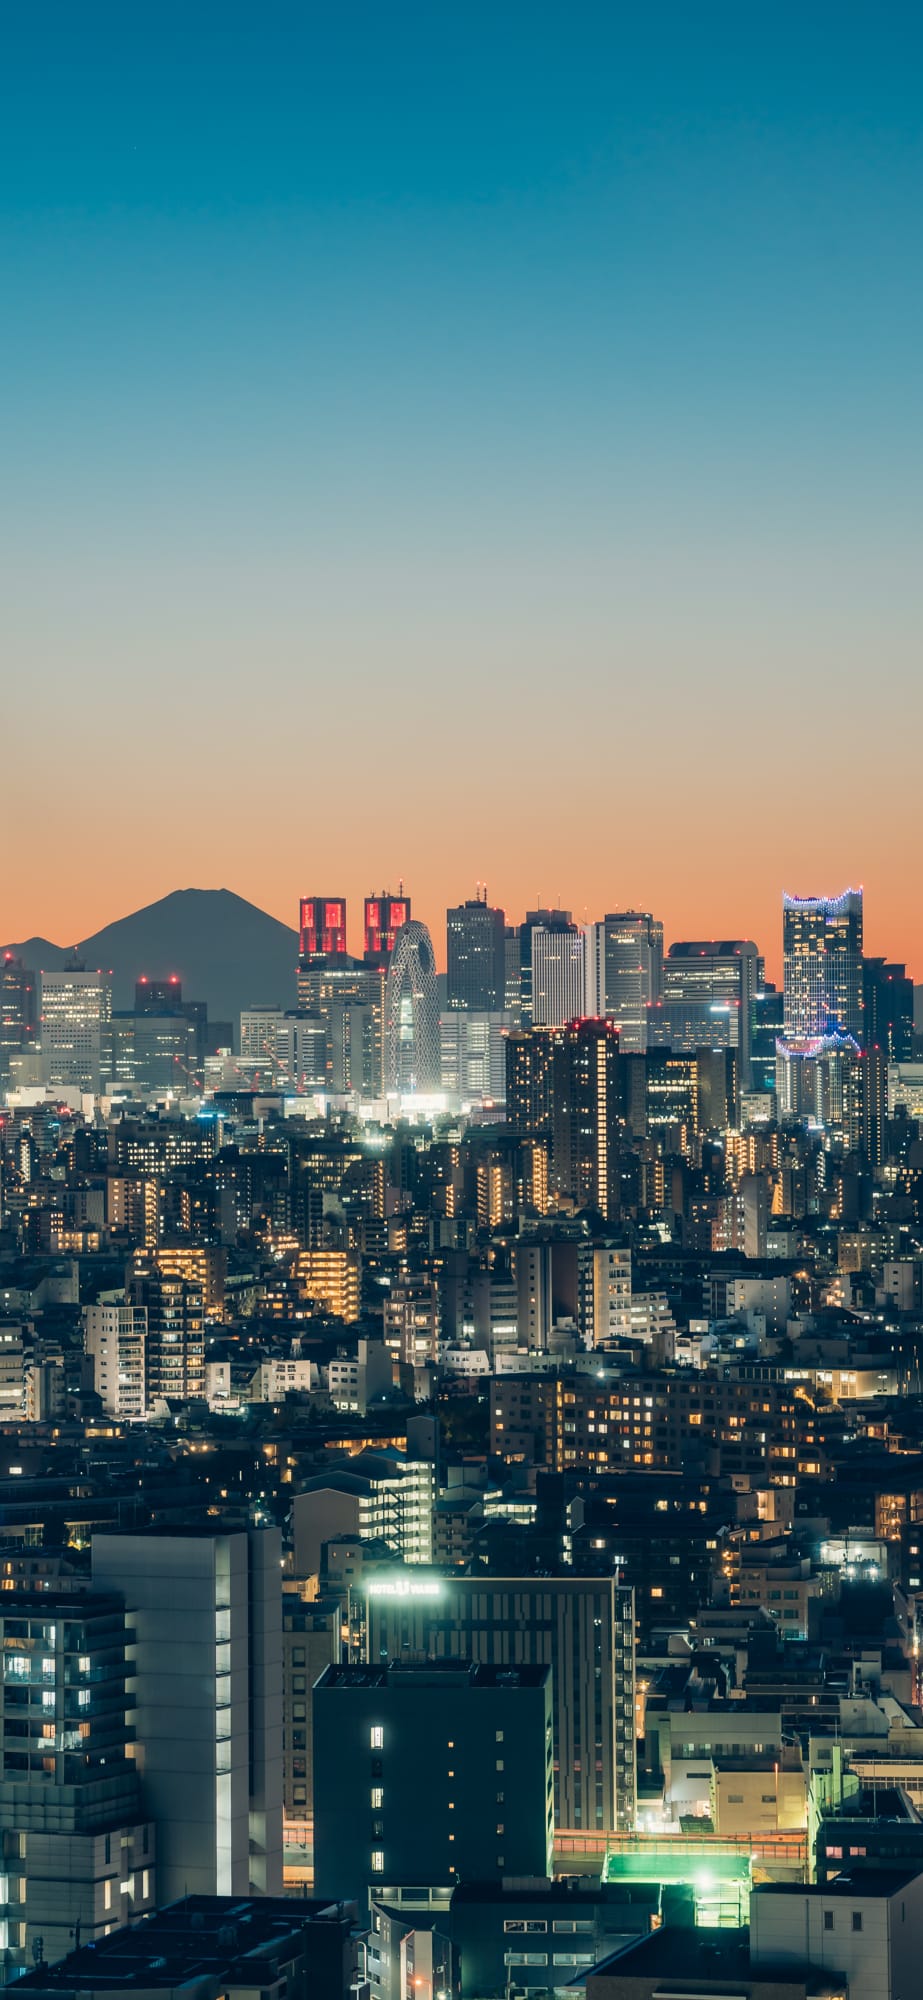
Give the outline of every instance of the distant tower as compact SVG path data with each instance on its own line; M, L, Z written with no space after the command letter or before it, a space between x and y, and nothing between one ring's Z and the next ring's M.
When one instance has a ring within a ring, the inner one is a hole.
M784 1030L786 1042L800 1042L838 1033L851 1036L859 1045L863 1045L863 891L849 889L835 899L783 896Z
M392 1092L437 1091L441 1082L441 1058L438 991L432 942L427 927L418 921L408 921L396 932L385 985L384 1020L385 1089Z
M393 950L396 934L411 919L411 903L400 884L397 898L384 890L379 896L366 897L364 907L365 960L370 963L387 964Z
M315 896L301 898L299 917L299 954L301 959L315 959L320 955L333 958L346 952L346 901L344 897L326 896Z
M505 1005L505 917L503 910L487 905L486 894L447 910L447 1004L449 1008L483 1012L502 1012Z

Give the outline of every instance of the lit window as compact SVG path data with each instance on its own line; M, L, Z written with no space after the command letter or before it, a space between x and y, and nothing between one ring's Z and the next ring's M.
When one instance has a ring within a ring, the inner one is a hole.
M382 1874L384 1870L384 1857L383 1850L376 1849L371 1851L371 1872L374 1874Z
M373 1748L379 1748L383 1747L383 1725L372 1725L370 1731L370 1746Z

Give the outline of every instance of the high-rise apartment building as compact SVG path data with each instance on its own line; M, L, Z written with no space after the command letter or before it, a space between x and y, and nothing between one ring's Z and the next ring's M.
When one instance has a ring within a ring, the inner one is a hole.
M492 1666L444 1657L439 1661L327 1667L314 1691L314 1817L316 1893L365 1901L389 1885L445 1886L463 1878L500 1883L505 1876L548 1878L552 1867L552 1696L548 1666L536 1664Z
M314 896L301 898L299 909L299 955L300 959L322 957L338 957L346 954L346 898L334 896Z
M98 1094L103 1074L112 1008L112 974L73 968L58 972L41 973L41 1042L43 1071L46 1084Z
M84 1347L93 1369L93 1385L107 1411L127 1421L141 1419L147 1410L147 1309L140 1305L121 1303L88 1305L84 1310Z
M863 1001L863 891L848 889L835 899L789 896L783 897L784 1033L787 1042L806 1042L834 1034L850 1035L860 1046L864 1046Z
M623 1053L643 1053L648 1045L648 1012L661 999L663 979L663 924L648 912L626 911L609 914L586 928L586 1014L613 1020L620 1030L620 1043Z
M551 1068L552 1183L558 1194L567 1197L577 1209L595 1209L608 1221L617 1215L620 1203L620 1104L619 1029L609 1020L584 1019L570 1022L555 1038Z
M367 962L387 965L394 947L396 933L411 920L411 903L401 887L396 897L385 891L376 896L366 897L364 905L364 949Z
M558 1828L633 1832L636 1795L634 1593L611 1578L540 1576L524 1577L470 1576L384 1565L370 1574L366 1587L352 1597L353 1616L364 1629L365 1657L372 1667L392 1661L463 1660L499 1667L542 1665L552 1668L555 1817Z
M384 999L385 1090L397 1093L438 1091L441 1085L441 1056L438 991L433 950L428 928L413 920L405 922L395 934L389 960Z
M483 1013L503 1012L505 1007L505 916L503 910L488 905L485 894L447 911L447 1007Z
M0 1740L0 1830L3 1852L3 1981L30 1965L37 1951L48 1964L69 1952L75 1931L88 1943L155 1906L155 1833L141 1795L138 1764L128 1754L134 1735L133 1696L129 1693L125 1611L118 1596L105 1593L7 1590L0 1597L0 1648L2 1652L2 1736Z
M205 1340L204 1323L205 1299L202 1285L178 1275L172 1276L152 1265L133 1275L127 1288L127 1307L144 1310L146 1321L144 1406L146 1410L173 1397L180 1400L205 1395Z
M92 1539L93 1586L124 1598L131 1641L137 1764L157 1833L157 1901L164 1904L189 1894L280 1894L282 1886L282 1637L281 1554L279 1531L226 1528L217 1523L207 1528L153 1529L136 1533L100 1533Z

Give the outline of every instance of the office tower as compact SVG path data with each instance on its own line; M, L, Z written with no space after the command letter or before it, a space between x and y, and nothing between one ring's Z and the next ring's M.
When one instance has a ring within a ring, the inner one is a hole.
M137 1764L129 1757L134 1703L128 1691L125 1614L119 1597L102 1592L8 1589L0 1597L0 1646L3 1660L0 1818L3 1858L3 1951L5 1980L31 1965L40 1939L43 1960L51 1964L69 1951L75 1930L87 1943L100 1939L111 1926L150 1909L155 1901L155 1836L140 1790Z
M861 1047L864 1043L863 1014L863 899L861 890L847 890L835 899L783 896L784 1036L787 1042L805 1042L837 1033L851 1036Z
M582 944L582 934L572 922L570 911L538 909L527 912L522 924L518 928L519 958L519 982L518 1001L520 1024L523 1030L540 1025L547 1025L542 1009L545 1001L539 1000L539 1012L535 1012L534 989L533 935L536 930L546 931L563 939L581 938L580 956L585 966L585 948ZM560 1019L574 1018L585 1011L585 989L575 1004L560 1015ZM553 975L553 949L539 946L540 957L549 956L549 978ZM563 942L558 945L558 954L563 962L569 957ZM510 942L508 941L507 988L511 985L509 965ZM568 998L574 999L574 991L569 989Z
M345 955L324 960L300 961L297 982L299 1010L320 1017L325 1024L327 1040L326 1087L334 1095L355 1093L361 1096L380 1096L383 1085L383 1027L385 970L382 966L367 964Z
M282 1886L281 1551L279 1531L226 1528L217 1523L209 1528L153 1529L136 1533L101 1533L92 1537L93 1586L124 1597L131 1638L137 1756L146 1798L157 1829L157 1901L163 1905L187 1894L279 1894Z
M618 1214L620 1199L620 1104L619 1031L613 1021L586 1019L572 1022L555 1037L551 1070L552 1182L558 1194L570 1200L577 1209L595 1209L608 1221Z
M663 924L649 913L630 911L609 914L586 928L586 1001L584 1010L588 1015L613 1019L620 1031L620 1046L624 1054L643 1053L648 1045L648 1014L651 1007L658 1004L662 995L663 971Z
M379 896L366 897L364 907L364 948L366 962L387 965L394 947L396 934L411 919L411 901L404 894L401 884L398 896L394 897L384 890Z
M504 932L504 1011L508 1015L512 1029L519 1029L522 1024L522 982L520 927L507 925Z
M807 1124L838 1136L848 1151L858 1150L863 1144L865 1129L863 1098L865 1057L850 1035L830 1034L806 1044L780 1041L777 1048L776 1091L779 1117Z
M469 1100L503 1102L506 1086L506 1047L511 1020L505 1013L481 1013L458 1008L440 1016L441 1084L443 1091Z
M365 1620L365 1658L372 1666L396 1660L460 1659L501 1667L535 1664L552 1667L555 1821L560 1828L632 1832L635 1826L635 1716L634 1593L609 1577L501 1577L491 1573L465 1576L383 1566L352 1599L356 1618Z
M485 893L447 911L447 1007L483 1013L503 1013L505 1006L505 918L503 910L488 905Z
M115 1303L90 1305L84 1308L84 1349L93 1369L93 1386L107 1412L129 1421L143 1417L147 1407L147 1309L143 1306Z
M10 1057L18 1055L34 1044L36 1031L36 981L34 973L26 968L21 959L7 952L0 960L0 1087L10 1078Z
M776 1079L776 1045L784 1031L784 995L771 982L763 979L754 997L750 1052L750 1089L764 1093L774 1092Z
M327 1667L314 1691L314 1790L315 1894L353 1898L361 1905L391 1884L437 1887L462 1879L501 1882L507 1876L547 1878L552 1873L552 1681L547 1664L485 1665L445 1657L439 1661Z
M178 975L172 975L165 979L151 979L143 974L135 983L134 1011L136 1015L156 1015L176 1013L182 1010L182 985Z
M530 1024L536 1027L547 1026L555 1027L582 1016L585 1011L585 940L583 932L569 920L569 913L555 913L555 922L532 922L529 932L530 960Z
M299 955L301 959L321 957L326 958L342 956L346 953L346 900L342 897L315 896L301 898L299 910Z
M293 1091L324 1090L328 1081L328 1025L321 1014L298 1009L285 1009L269 1006L256 1006L243 1011L240 1016L239 1068L252 1073L255 1082L269 1088L278 1087Z
M172 1277L150 1264L134 1273L126 1289L126 1305L146 1313L145 1379L144 1406L148 1410L169 1399L186 1400L204 1395L205 1381L204 1293L201 1284L177 1275Z
M730 1048L738 1050L742 1088L750 1089L752 1018L759 981L759 954L752 940L699 940L676 942L669 949L663 975L663 1008L666 1044L678 1052L692 1052L699 1048Z
M866 1047L880 1049L887 1064L913 1060L914 1032L913 1020L914 1004L914 988L903 964L890 963L882 958L866 958L864 962L864 1034Z
M384 1002L385 1091L399 1093L439 1091L441 1083L441 1059L438 991L432 945L427 926L413 920L405 922L395 935L387 972Z
M110 973L73 968L60 972L41 973L41 1041L43 1072L47 1084L94 1094L100 1091L112 1004L112 982Z

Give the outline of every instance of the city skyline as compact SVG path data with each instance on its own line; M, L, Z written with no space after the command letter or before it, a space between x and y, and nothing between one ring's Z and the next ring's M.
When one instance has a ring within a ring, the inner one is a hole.
M528 910L569 910L576 925L585 929L611 912L647 912L662 922L666 943L700 939L711 944L723 938L752 938L764 961L768 979L781 986L783 966L783 919L785 898L808 901L835 898L850 890L867 897L862 880L806 890L789 886L778 891L768 924L749 922L747 908L740 909L740 922L726 925L671 921L657 898L604 896L595 906L565 897L530 896L520 905L513 904L482 880L462 886L454 903L445 892L428 908L417 894L416 879L401 875L371 891L369 872L359 877L355 890L342 889L342 872L318 867L315 879L337 879L331 894L346 905L346 952L361 957L365 944L363 911L371 895L400 893L412 903L413 913L429 929L440 973L446 969L446 918L453 906L478 897L503 910L508 923L520 924ZM877 955L906 964L911 979L923 966L923 952L915 960L888 930L881 911L865 899L867 957ZM278 896L265 893L270 885L264 881L247 900L296 932L306 891L303 883L287 907ZM8 926L5 942L8 947L42 938L59 948L70 949L96 933L87 928L66 937L33 924L14 933ZM111 907L102 914L99 929L145 910L146 904L114 914ZM163 893L172 894L172 884Z

